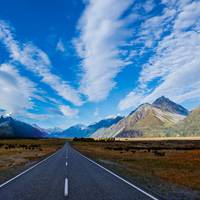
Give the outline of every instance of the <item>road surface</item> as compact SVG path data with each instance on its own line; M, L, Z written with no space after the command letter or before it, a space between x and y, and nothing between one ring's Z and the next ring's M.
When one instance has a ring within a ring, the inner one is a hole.
M4 184L0 185L0 199L3 200L66 200L64 199L73 200L151 200L156 198L126 181L120 177L90 160L79 153L67 144L63 148L48 158L44 160L35 166Z

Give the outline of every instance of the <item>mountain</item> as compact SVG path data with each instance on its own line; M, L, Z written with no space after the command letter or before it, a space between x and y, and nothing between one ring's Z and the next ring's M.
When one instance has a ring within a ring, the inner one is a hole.
M177 104L169 99L163 96L161 96L161 97L155 100L152 105L157 107L165 111L166 111L178 114L187 116L189 113L189 111L185 108L182 106L178 104Z
M23 122L16 120L11 117L5 117L1 116L0 119L0 138L42 138L47 136L48 135L44 132L35 127Z
M65 130L59 134L56 135L59 137L63 137L61 138L65 137L67 138L82 137L88 137L90 132L91 132L89 128L88 127L81 124L77 124L77 125L72 126L69 128Z
M37 129L41 132L45 134L46 135L48 133L46 129L42 128L36 124L34 124L30 125Z
M104 119L97 122L88 126L87 126L80 124L73 126L65 130L57 136L60 137L66 137L70 138L77 137L90 137L90 135L96 131L101 128L106 128L120 121L123 117L119 116L116 116L118 117L112 118Z
M122 119L124 118L122 116L118 116L114 118L109 118L101 120L100 121L90 125L87 127L93 130L93 132L101 128L106 128L114 124L115 124Z
M62 131L64 130L58 127L53 127L55 128L51 128L45 129L48 134L52 134L64 132Z
M32 126L36 128L42 132L47 135L47 137L53 138L58 136L63 130L62 129L58 127L50 128L44 129L46 128L42 128L36 124L32 124Z
M63 131L63 129L56 127L52 128L45 129L46 133L47 131L48 137L53 138L57 137L55 138L59 137L59 136Z
M162 136L163 130L164 128L169 127L170 127L178 122L184 118L184 117L185 116L174 113L169 112L161 109L153 105L146 103L141 105L133 112L132 112L126 117L117 123L118 124L113 125L106 129L101 129L92 134L92 137L98 138L101 137L101 138L108 137L136 137L141 136L143 137Z
M167 130L167 135L170 136L200 136L200 107L194 109L185 119L177 124L173 127Z

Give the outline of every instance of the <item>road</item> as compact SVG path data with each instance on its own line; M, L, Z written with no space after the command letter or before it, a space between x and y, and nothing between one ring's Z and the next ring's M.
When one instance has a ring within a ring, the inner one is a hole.
M71 200L151 200L156 198L126 181L120 177L90 160L79 153L68 144L67 143L64 147L50 157L46 159L17 177L4 184L0 185L0 199L3 200L62 200L66 199Z

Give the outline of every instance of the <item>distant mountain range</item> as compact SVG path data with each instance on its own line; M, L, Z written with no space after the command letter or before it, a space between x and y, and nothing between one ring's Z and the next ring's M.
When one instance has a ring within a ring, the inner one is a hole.
M118 116L117 117L105 119L99 121L95 123L88 126L87 126L80 124L73 126L67 129L60 133L56 134L57 137L64 137L68 138L79 137L90 137L90 135L96 131L101 128L106 128L116 123L122 119L124 117Z
M80 124L74 125L63 131L63 130L59 128L45 129L40 128L39 126L35 124L31 125L14 119L11 117L0 117L0 138L43 138L50 137L63 138L86 137L100 138L121 137L125 138L132 137L153 137L186 136L200 136L200 107L199 107L191 112L182 106L178 104L163 96L154 101L152 104L146 103L141 105L125 117L118 116L113 118L104 119L92 124L87 126Z
M77 125L72 126L65 130L61 132L56 134L55 136L57 137L64 138L82 137L89 137L90 130L89 129L87 126L81 124L77 124Z
M137 109L132 112L126 117L110 127L97 130L91 137L98 138L121 137L163 137L169 135L170 130L173 137L172 131L173 127L178 124L186 118L190 112L185 108L173 102L166 97L162 96L154 101L152 105L147 103L140 105Z
M40 129L23 122L16 120L11 117L5 117L1 116L0 119L0 138L42 138L47 137L47 133L44 131L40 130Z

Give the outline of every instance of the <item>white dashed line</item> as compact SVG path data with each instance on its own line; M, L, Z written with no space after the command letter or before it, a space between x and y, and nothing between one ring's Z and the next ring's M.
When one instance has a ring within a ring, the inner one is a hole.
M68 196L68 180L69 179L65 178L65 183L64 192L64 196ZM66 159L68 159L68 148L66 148ZM67 168L68 165L68 162L65 163Z
M68 149L66 149L66 158L68 158Z
M69 179L65 178L65 185L64 192L64 196L68 196L68 180Z

